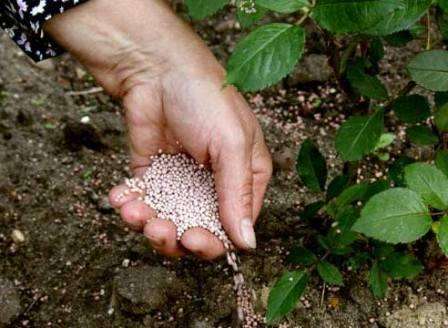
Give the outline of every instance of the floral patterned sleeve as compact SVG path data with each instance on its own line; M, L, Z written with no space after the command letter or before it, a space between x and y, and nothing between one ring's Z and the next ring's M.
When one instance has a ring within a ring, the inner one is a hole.
M43 28L44 23L52 17L88 0L0 0L0 27L6 31L9 35L33 60L38 61L53 57L63 52L59 46L44 33Z

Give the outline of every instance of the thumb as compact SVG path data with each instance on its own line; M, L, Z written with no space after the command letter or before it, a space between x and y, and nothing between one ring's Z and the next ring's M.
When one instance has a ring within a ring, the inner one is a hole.
M242 147L238 150L231 146L230 149L220 150L217 162L213 163L213 167L215 176L216 188L218 196L221 223L231 239L238 248L245 249L252 249L256 248L256 239L253 224L253 180L251 160L251 152Z

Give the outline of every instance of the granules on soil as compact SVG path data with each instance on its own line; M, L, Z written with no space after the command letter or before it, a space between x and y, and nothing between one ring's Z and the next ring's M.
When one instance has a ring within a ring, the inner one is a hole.
M215 187L214 177L210 170L199 164L193 159L184 154L180 153L175 155L167 154L160 154L151 157L151 164L141 178L126 179L126 183L129 188L128 192L136 192L142 195L140 199L157 212L158 218L171 221L177 226L177 240L181 238L184 232L195 227L201 227L216 235L223 243L227 252L226 255L228 264L232 267L234 274L234 287L237 299L238 315L244 328L262 327L263 318L256 314L253 308L251 294L238 267L238 259L235 252L235 248L222 227L219 217L218 198Z

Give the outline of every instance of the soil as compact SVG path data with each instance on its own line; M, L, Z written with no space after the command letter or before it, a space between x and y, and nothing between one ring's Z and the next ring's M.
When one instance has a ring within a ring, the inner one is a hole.
M35 66L2 33L0 42L0 327L235 327L235 308L230 271L223 260L208 264L190 257L179 260L170 260L156 254L141 235L128 230L107 203L108 189L129 175L125 137L119 105L101 92L83 95L69 92L87 90L96 87L92 78L67 55ZM306 84L291 79L259 94L248 94L247 98L261 123L274 158L275 172L257 228L259 246L256 253L242 255L242 270L255 293L258 311L265 311L269 288L288 266L284 260L291 246L309 237L310 229L299 217L300 209L322 195L309 193L299 182L294 170L294 160L301 141L310 137L317 143L329 161L330 175L335 176L341 169L331 138L347 112L357 104L343 96L332 82L316 82L308 77ZM366 283L366 269L356 273L344 269L345 287L328 289L316 276L295 310L283 320L282 327L448 327L447 298L448 289L447 264L430 239L419 243L419 254L425 265L425 273L415 280L393 282L387 298L379 301L373 297ZM235 24L234 16L230 14L196 25L197 29L220 59L224 61L242 32ZM388 49L382 64L382 76L392 92L403 84L403 64L419 46L418 42L404 50ZM309 46L310 52L318 51L319 44ZM318 72L320 78L328 73ZM394 151L401 151L398 143ZM424 156L420 150L415 156Z

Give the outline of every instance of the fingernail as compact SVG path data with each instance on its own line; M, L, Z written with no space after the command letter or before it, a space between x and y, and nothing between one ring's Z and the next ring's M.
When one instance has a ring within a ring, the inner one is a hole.
M252 222L252 220L248 218L241 220L240 227L240 231L243 239L249 248L255 249L256 247L256 238Z

